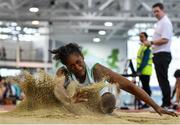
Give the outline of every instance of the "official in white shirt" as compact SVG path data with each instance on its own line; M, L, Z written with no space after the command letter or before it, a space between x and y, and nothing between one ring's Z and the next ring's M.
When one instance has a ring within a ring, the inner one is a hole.
M153 60L155 67L157 77L160 87L162 91L162 103L161 107L169 107L171 104L170 99L171 91L169 82L168 77L168 68L172 58L171 55L170 47L171 45L173 33L173 29L172 24L165 12L164 9L164 7L162 3L157 3L152 6L152 7L154 15L158 20L156 24L155 31L153 35L153 41L147 41L144 43L148 46L152 46L153 51L152 51L154 56L153 59Z

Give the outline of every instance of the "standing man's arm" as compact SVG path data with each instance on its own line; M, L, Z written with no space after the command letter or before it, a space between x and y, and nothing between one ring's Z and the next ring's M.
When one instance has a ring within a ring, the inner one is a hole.
M150 42L152 46L153 45L157 45L158 46L168 43L169 40L166 38L161 38Z
M146 41L143 43L147 46L156 45L156 46L160 46L164 44L167 44L171 38L172 36L172 31L173 33L172 29L172 25L169 23L166 22L161 25L163 26L162 29L160 36L161 34L161 38L151 41Z
M148 46L155 45L159 46L167 43L168 43L169 40L166 38L162 38L152 41L146 41L145 40L144 45Z

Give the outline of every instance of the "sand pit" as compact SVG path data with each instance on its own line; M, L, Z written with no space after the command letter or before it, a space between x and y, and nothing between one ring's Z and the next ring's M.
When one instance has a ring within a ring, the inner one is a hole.
M104 114L101 112L99 104L100 98L98 93L99 89L105 85L102 83L98 83L93 86L88 86L84 88L80 88L77 84L70 84L73 86L69 86L72 93L71 94L77 90L82 92L84 91L89 92L88 102L75 103L68 105L61 95L58 100L55 96L54 91L55 86L60 82L64 82L62 78L54 78L45 73L41 71L37 76L33 76L25 71L23 78L19 79L19 82L26 96L26 97L14 110L5 113L3 112L0 113L0 124L11 123L45 123L43 124L50 123L73 123L71 124L78 123L120 123L118 124L129 123L133 124L136 123L157 123L161 124L168 123L180 123L180 117L173 117L166 115L160 116L156 113L145 112L131 113L124 112L117 110L112 115Z
M155 113L146 112L130 113L117 111L115 112L119 115L110 115L98 114L88 115L90 114L84 115L78 115L66 113L62 113L55 108L51 108L47 109L39 109L39 110L21 113L19 115L11 113L0 113L0 124L11 123L29 123L56 124L62 124L60 123L66 124L67 122L67 124L71 123L72 124L79 123L84 124L84 123L88 124L92 123L101 124L109 123L107 124L180 124L180 118L178 117L172 117L167 115L159 116L159 115Z

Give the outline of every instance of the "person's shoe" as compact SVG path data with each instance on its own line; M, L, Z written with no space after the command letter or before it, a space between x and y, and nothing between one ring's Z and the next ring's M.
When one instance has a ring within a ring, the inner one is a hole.
M170 105L168 105L162 104L161 107L164 108L170 108Z
M178 103L174 103L173 105L172 103L172 109L177 110L179 108L179 104Z
M168 105L161 105L161 107L168 111L173 111L174 113L175 109L173 109L171 105L167 106Z

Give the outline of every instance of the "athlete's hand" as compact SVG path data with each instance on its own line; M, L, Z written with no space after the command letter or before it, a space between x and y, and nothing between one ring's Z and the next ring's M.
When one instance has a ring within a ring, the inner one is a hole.
M71 99L72 99L72 102L77 103L83 102L87 102L88 100L88 92L83 92L77 91Z
M178 116L175 112L171 111L169 111L161 107L158 107L156 110L156 112L160 115L165 114L178 117Z

